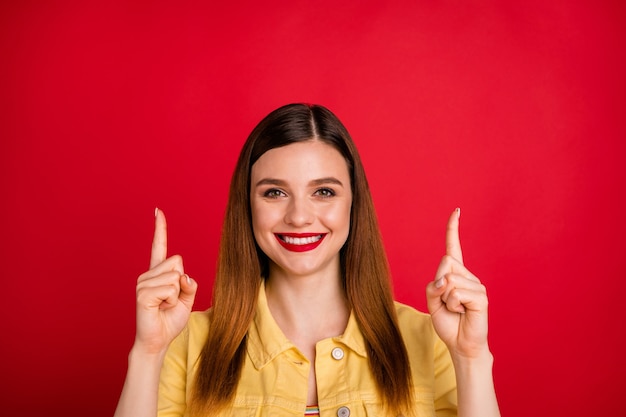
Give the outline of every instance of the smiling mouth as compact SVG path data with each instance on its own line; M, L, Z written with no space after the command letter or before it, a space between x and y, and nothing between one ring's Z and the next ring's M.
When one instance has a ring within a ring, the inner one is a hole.
M283 247L290 251L297 252L303 252L315 249L322 241L326 234L275 234L278 241Z
M313 243L319 241L323 236L322 234L306 237L295 237L283 235L278 234L278 237L285 242L289 244L296 245L304 245Z

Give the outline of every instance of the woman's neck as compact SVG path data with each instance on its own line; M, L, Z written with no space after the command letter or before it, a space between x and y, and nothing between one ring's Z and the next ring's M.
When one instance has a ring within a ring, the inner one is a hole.
M309 276L290 277L277 271L270 271L270 275L266 280L265 289L269 308L275 320L285 335L294 342L298 340L311 344L326 338L341 335L345 329L350 313L340 277L339 272L331 274L320 274Z

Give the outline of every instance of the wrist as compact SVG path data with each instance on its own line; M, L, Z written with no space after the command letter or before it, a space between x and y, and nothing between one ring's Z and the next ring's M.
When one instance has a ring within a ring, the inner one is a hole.
M129 362L140 363L146 366L153 365L157 365L160 367L164 359L165 355L167 351L167 348L161 349L152 349L142 345L136 342L130 350L128 358Z
M453 355L452 358L456 374L458 403L458 417L473 417L477 416L484 417L499 417L500 413L496 396L493 378L493 368L494 358L487 346L476 355L469 356L457 355Z
M451 352L452 361L457 372L466 370L470 371L474 369L492 370L494 361L494 357L487 345L485 347L468 355L460 353Z
M128 356L128 368L124 385L116 411L115 416L157 416L158 393L161 369L165 356L165 352L150 352L143 349L141 345L136 342L133 346Z

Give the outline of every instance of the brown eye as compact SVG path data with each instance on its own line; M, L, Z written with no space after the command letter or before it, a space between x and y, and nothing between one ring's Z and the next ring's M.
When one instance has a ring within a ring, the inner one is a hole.
M277 198L281 197L285 195L281 190L277 189L268 189L268 190L264 192L263 196L269 198Z
M336 194L333 189L327 188L322 188L316 191L316 195L317 195L324 198L329 198L335 196Z

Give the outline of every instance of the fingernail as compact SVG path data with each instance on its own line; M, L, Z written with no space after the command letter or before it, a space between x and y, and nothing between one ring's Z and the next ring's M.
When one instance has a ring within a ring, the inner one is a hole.
M437 288L441 288L444 284L444 277L441 277L435 281L435 287Z
M457 218L460 218L461 212L461 210L458 206L455 211L457 212Z
M186 278L187 284L190 285L191 285L191 280L188 274L184 274Z
M154 214L156 218L159 210L158 208L158 206L156 209L155 207Z

